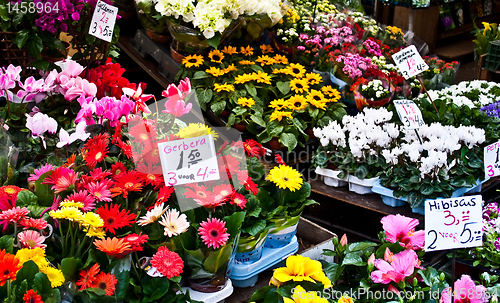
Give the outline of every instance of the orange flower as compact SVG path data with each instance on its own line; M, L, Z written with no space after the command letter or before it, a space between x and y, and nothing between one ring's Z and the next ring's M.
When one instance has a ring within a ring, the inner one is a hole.
M109 256L115 256L121 254L126 250L130 248L130 245L123 240L115 237L113 238L108 238L110 237L101 240L97 238L94 242L94 243L98 250L99 250L105 253Z
M76 154L74 152L68 159L67 157L67 161L64 165L63 163L63 167L66 167L71 168L74 164L76 158Z
M9 279L12 281L16 280L16 276L18 271L22 268L22 265L19 265L19 260L13 255L8 253L4 250L0 250L0 286L3 286Z
M94 281L93 287L98 288L99 288L105 291L105 295L110 296L112 296L115 291L115 286L117 282L117 281L116 277L112 274L107 274L103 272L101 272L96 278L95 283Z
M88 270L81 270L80 272L80 276L81 278L76 283L79 287L81 285L80 290L93 287L93 284L96 279L96 275L99 273L100 269L99 265L100 264L96 263Z

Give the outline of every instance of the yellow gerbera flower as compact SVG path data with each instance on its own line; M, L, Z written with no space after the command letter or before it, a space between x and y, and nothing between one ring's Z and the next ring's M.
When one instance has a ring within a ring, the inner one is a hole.
M301 95L294 95L287 100L288 105L288 109L289 108L293 110L301 110L305 109L307 105L307 101L305 97Z
M273 58L268 56L269 55L261 55L263 56L259 56L255 61L261 64L261 66L268 65L272 65L276 63L274 59Z
M215 83L214 86L214 90L218 92L224 91L229 92L235 91L233 90L235 89L234 86L231 84L227 84L227 82L223 83L225 84L221 84Z
M204 62L203 57L203 56L194 54L196 55L189 55L184 58L183 57L182 63L186 68L195 67L199 67Z
M230 55L237 54L238 52L236 47L230 46L225 46L222 51L224 53L228 55Z
M30 260L34 262L40 268L42 268L48 266L49 264L45 257L45 252L42 248L38 247L37 248L29 249L30 248L25 248L18 250L16 254L16 258L19 259L19 265L21 265Z
M255 103L255 102L252 98L248 98L240 97L237 102L240 105L244 107L252 107Z
M343 296L339 299L337 303L353 303L353 302L352 298L346 295Z
M276 63L281 64L287 64L289 63L288 59L283 55L277 54L272 58L274 59Z
M309 85L307 79L306 79L295 78L290 81L290 88L296 93L300 93L307 92L309 88Z
M273 167L266 178L266 179L276 184L279 188L284 189L288 189L293 192L294 191L301 188L303 183L302 175L298 171L294 169L289 166L283 165ZM280 279L284 276L278 276L274 275L280 282L285 282L289 280ZM301 261L302 266L307 267L311 264L304 261L304 262ZM295 261L291 260L293 266L297 265ZM321 269L321 265L318 261L320 269ZM288 267L288 259L287 261L287 269ZM302 269L305 270L306 268Z
M319 108L323 110L326 110L326 104L328 101L322 92L318 90L311 90L307 96L306 98L309 103L317 108Z
M83 222L83 213L78 208L74 207L64 207L60 209L62 218L65 219L67 219L71 221L79 222Z
M79 208L79 209L84 207L84 204L80 202L77 202L65 200L66 201L64 201L60 203L60 207L74 207Z
M263 72L259 70L256 75L256 81L259 83L271 84L271 78L268 73Z
M224 55L221 51L217 50L211 50L208 56L211 60L211 62L218 63L222 63L223 58L224 60Z
M225 74L225 71L213 66L208 69L207 69L204 71L210 74L215 77L217 77L221 76Z
M253 51L254 49L252 47L248 46L246 48L244 47L240 47L240 53L241 53L245 56L249 56L253 55Z
M292 293L291 298L283 297L284 303L328 303L328 299L321 297L320 293L313 291L307 291L300 285L298 285L292 289Z
M243 60L239 61L239 64L242 65L254 65L255 63L254 61L246 60Z
M254 75L252 74L242 74L244 75L239 75L235 77L234 85L235 84L243 84L250 81L254 80Z
M94 237L99 238L101 239L105 237L105 230L102 228L94 228L90 226L89 226L85 232L87 237Z
M232 71L236 71L238 70L234 64L232 64L230 65L222 71L224 71L224 73L228 73Z
M306 71L305 67L303 65L296 63L291 63L287 68L289 75L290 75L296 78L303 78Z
M292 119L293 119L292 114L291 112L281 111L274 111L270 116L270 121L276 120L280 121L285 117Z
M210 134L212 134L215 141L218 137L218 133L213 130L208 126L204 124L200 123L190 123L187 127L180 129L177 134L180 137L184 139L196 137L203 136Z
M260 48L263 54L269 53L273 53L274 51L271 45L260 45Z
M305 76L305 77L307 80L309 85L313 85L318 84L322 82L322 76L316 73L307 73Z
M99 228L104 226L104 222L102 218L97 214L92 212L88 212L84 214L83 218L82 225L87 226L89 226L93 228Z
M61 270L54 268L50 266L46 266L48 267L41 268L40 271L47 275L48 278L51 283L51 287L53 288L61 286L65 281L64 275L63 274Z
M308 281L314 283L317 281L322 283L325 288L331 287L332 285L331 281L328 279L323 271L321 263L318 261L305 257L298 255L287 257L286 263L286 267L278 268L274 270L273 277L275 283L279 283L283 284L289 281L293 281L297 282ZM291 169L290 167L282 165L279 167L287 167ZM276 166L273 170L278 169Z
M279 99L271 101L269 107L274 108L276 110L281 110L287 108L288 108L289 103L283 100L285 99Z

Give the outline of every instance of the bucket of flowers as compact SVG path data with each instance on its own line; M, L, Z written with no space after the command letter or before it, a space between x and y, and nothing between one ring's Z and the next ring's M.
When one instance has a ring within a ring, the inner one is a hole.
M351 87L352 92L353 90L356 105L359 111L365 106L379 107L384 105L391 101L394 95L394 89L387 77L372 78L374 79L360 77L356 81Z

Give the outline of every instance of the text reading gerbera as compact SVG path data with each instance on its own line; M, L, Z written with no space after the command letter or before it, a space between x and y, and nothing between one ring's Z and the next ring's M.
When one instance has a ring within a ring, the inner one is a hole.
M181 150L187 151L187 150L195 148L199 146L206 145L207 143L204 137L200 140L193 141L188 144L184 141L180 144L171 146L167 145L165 146L164 151L167 154L174 152L183 151Z

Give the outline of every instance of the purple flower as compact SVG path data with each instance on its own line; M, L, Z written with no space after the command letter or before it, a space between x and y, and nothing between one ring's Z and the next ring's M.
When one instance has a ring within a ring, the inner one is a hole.
M135 103L127 97L128 96L123 95L120 101L113 97L104 97L96 102L96 115L100 117L100 124L105 119L109 120L112 127L116 126L119 121L121 117L128 116L131 112Z
M481 111L485 111L487 115L491 117L500 118L500 101L498 101L496 102L485 106L480 109Z
M500 238L498 238L494 241L494 245L497 250L500 250Z
M19 84L21 90L18 91L17 96L22 99L24 98L24 101L29 102L34 99L38 104L46 95L43 91L44 87L44 79L35 80L35 78L31 76L25 80L24 84L20 81Z

